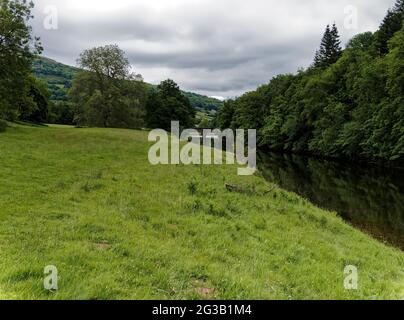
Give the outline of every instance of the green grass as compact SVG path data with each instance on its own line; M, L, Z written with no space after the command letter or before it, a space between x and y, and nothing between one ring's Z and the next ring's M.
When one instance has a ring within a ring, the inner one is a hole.
M300 197L272 186L259 177L238 177L235 166L150 166L147 158L149 145L146 132L114 129L78 129L58 126L45 128L16 125L0 135L0 299L286 299L396 299L404 297L403 269L404 253L386 246L347 225L335 214L318 209ZM55 265L59 272L59 290L54 293L43 290L43 270L46 265ZM343 286L345 265L356 265L359 270L359 291L346 291ZM225 189L226 182L244 188L245 193L231 193Z

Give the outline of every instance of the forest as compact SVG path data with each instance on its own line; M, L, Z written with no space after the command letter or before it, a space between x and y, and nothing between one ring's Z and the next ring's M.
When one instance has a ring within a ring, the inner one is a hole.
M367 32L356 36L342 49L338 30L335 25L327 27L319 49L311 66L294 74L277 75L267 84L236 99L226 101L224 106L216 116L215 125L224 128L258 128L260 148L284 152L304 154L350 160L361 160L386 164L402 165L404 160L404 1L398 0L393 8L389 10L376 33Z
M342 48L339 32L335 24L327 27L312 65L295 73L276 76L267 84L238 98L222 102L199 95L182 91L174 81L169 79L156 86L145 83L141 75L133 73L124 51L114 45L88 49L81 54L78 60L78 68L70 68L39 57L43 50L39 39L32 35L32 30L28 22L31 18L33 5L27 2L4 0L1 4L1 34L7 35L7 30L19 30L1 38L0 119L11 121L17 120L40 123L74 124L80 126L139 128L169 127L170 120L180 120L184 127L214 127L240 129L257 129L260 148L284 152L305 154L334 158L402 166L404 159L404 0L397 0L395 6L389 10L376 33L367 32L357 35ZM4 130L6 126L2 121L0 130Z

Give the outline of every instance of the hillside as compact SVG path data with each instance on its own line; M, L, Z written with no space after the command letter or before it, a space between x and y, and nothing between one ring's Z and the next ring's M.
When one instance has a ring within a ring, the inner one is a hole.
M404 298L403 273L404 254L398 250L387 247L343 222L336 214L320 210L296 195L280 189L257 176L239 177L235 166L151 166L146 158L149 148L147 132L115 129L79 129L58 126L38 127L14 125L0 137L0 299L246 299L357 299ZM48 265L57 266L60 278L58 292L52 293L43 290L43 269ZM348 264L359 267L360 281L359 290L344 290L344 269ZM241 186L246 192L228 192L225 183Z
M67 90L71 87L72 81L75 75L80 69L60 63L44 57L40 57L34 61L33 66L34 72L37 77L45 81L48 85L49 90L51 94L51 100L56 101L63 101L67 99ZM208 113L215 112L223 105L222 101L195 93L187 92L183 92L189 99L193 107L197 109Z
M46 58L42 57L35 60L33 64L34 74L39 78L43 80L48 84L48 88L51 94L51 100L56 101L62 101L67 100L67 91L71 86L73 79L75 75L79 70L79 69L59 63L53 60Z

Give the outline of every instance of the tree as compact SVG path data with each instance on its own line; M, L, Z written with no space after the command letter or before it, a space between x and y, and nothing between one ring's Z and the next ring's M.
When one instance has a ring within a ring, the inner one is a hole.
M397 0L397 1L392 9L388 10L387 14L382 23L376 35L376 48L380 56L386 55L389 51L388 42L394 35L394 34L400 30L403 24L404 14L404 0Z
M29 91L26 95L26 98L23 104L20 105L19 114L20 114L19 119L35 123L45 123L48 118L49 101L50 95L46 83L38 79L31 75L28 79L28 83L27 87Z
M206 114L202 114L200 117L199 122L200 123L196 126L200 129L207 129L212 128L212 124L210 120Z
M372 32L367 32L357 35L349 41L347 45L347 49L352 49L358 51L368 51L371 49L373 40L373 36Z
M72 87L69 92L69 96L76 105L75 122L80 125L84 125L100 127L113 127L138 128L143 125L144 109L147 97L146 87L142 80L140 75L133 75L131 72L131 67L123 51L117 45L109 45L86 50L80 55L78 63L84 71L80 73L75 77Z
M339 33L335 23L334 23L331 29L329 25L327 25L323 38L321 42L320 49L316 53L314 61L314 67L325 68L335 63L338 60L342 53L341 43Z
M397 0L393 8L393 10L398 12L399 11L404 12L404 0Z
M232 128L249 129L254 129L259 128L263 126L263 122L267 114L267 103L270 95L268 91L266 86L262 86L253 92L249 92L240 97L234 104L235 110L235 118L234 116L231 124L230 124Z
M79 66L83 69L91 72L95 74L99 90L102 92L107 89L107 83L110 79L119 80L130 80L132 75L130 72L130 65L128 60L125 56L125 53L116 45L108 45L103 47L98 47L87 50L80 54L78 61Z
M387 88L391 97L390 99L392 108L393 120L391 124L393 128L391 133L391 137L394 142L390 144L393 148L391 155L391 160L404 160L404 24L402 29L394 35L394 37L390 40L389 45L390 53L386 56L388 73Z
M74 106L75 105L70 102L64 101L56 101L58 102L51 103L49 107L48 122L51 123L62 124L67 125L71 125L75 124L74 121Z
M221 129L225 129L232 128L233 116L234 118L235 112L235 101L233 100L227 100L226 102L225 100L223 107L220 108L215 117L215 125Z
M194 126L196 112L189 100L181 91L178 85L173 80L169 79L160 83L156 90L153 89L150 93L146 108L146 121L149 128L158 128L168 130L170 129L172 121L179 121L182 127L191 128Z
M13 120L19 117L19 108L25 103L30 102L26 95L30 93L30 80L28 79L31 73L31 65L34 57L42 51L39 39L32 36L32 29L29 23L32 16L33 3L25 0L0 0L0 118Z

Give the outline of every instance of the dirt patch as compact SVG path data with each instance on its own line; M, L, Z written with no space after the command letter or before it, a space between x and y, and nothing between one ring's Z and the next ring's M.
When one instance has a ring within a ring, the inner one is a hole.
M106 241L101 241L103 242L95 243L95 245L96 249L101 251L105 251L109 250L112 246Z
M207 283L205 281L201 280L194 280L193 283L195 289L194 289L197 294L206 299L214 299L215 297L216 290L213 288L209 287Z

